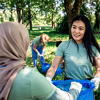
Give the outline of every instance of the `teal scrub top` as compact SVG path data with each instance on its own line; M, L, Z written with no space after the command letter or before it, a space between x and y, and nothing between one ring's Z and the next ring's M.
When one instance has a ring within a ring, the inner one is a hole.
M34 44L38 46L43 46L44 44L45 43L41 43L40 38L40 36L37 36L33 41Z
M77 98L79 94L78 90L71 89L68 94L68 92L65 93L64 91L62 92L63 91L58 91L59 89L52 84L41 74L39 72L36 68L28 67L26 67L20 71L16 77L13 83L7 100L59 100L56 98L60 98L58 99L61 100L59 99L64 100L64 99L66 95L66 98L70 99L68 98L70 98L69 93L73 96L73 99ZM58 97L60 96L64 96L64 97Z
M7 100L46 100L52 96L55 91L55 87L41 74L40 74L36 68L28 67L26 67L20 71L16 77L12 85L9 95Z
M65 62L65 67L64 69L65 75L67 78L78 79L82 79L80 80L85 79L91 78L95 75L93 75L92 65L88 56L86 50L84 46L84 44L78 44L78 48L77 49L77 44L72 41L72 39L71 39L67 41L63 41L58 47L55 55L60 56L62 56ZM94 53L93 52L93 56L97 56L100 57L100 54L98 50L93 46L92 45L92 49Z

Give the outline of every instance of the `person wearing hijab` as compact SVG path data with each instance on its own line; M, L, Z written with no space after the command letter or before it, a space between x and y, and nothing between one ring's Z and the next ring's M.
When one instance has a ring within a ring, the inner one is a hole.
M43 75L38 72L37 68L27 67L26 62L25 60L28 55L29 45L30 40L29 38L29 34L27 28L23 25L19 23L15 22L5 22L0 24L0 100L76 100L81 90L82 86L81 84L76 82L72 82L70 88L68 92L65 92L59 89L49 82Z

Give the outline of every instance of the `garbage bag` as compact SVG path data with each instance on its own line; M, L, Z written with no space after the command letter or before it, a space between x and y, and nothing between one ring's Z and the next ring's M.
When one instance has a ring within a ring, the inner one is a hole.
M47 73L47 72L51 65L48 63L46 63L42 65L42 71L41 69L42 72ZM59 65L55 74L55 77L57 75L61 75L61 74L64 70L60 68L60 65Z
M61 75L61 74L64 70L60 68L60 65L59 65L56 71L55 76L57 75Z
M42 72L47 73L47 71L50 67L51 65L48 63L44 63L42 66Z
M53 80L52 83L53 84L57 87L64 91L69 91L69 87L70 89L71 82L78 82L82 84L82 88L78 98L76 99L79 100L94 100L93 94L93 90L95 87L94 82L90 82L89 80L82 80L74 79L70 79L68 80L59 80L57 81Z

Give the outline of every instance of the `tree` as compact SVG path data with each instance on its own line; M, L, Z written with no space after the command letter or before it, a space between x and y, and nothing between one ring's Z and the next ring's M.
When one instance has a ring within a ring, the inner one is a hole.
M84 2L83 0L82 6L80 11L80 15L86 16L90 21L90 23L91 23L93 19L92 20L93 14L94 13L92 13L94 9L93 8L90 4L90 2L86 1L88 2Z
M18 21L20 24L21 18L21 11L25 5L24 4L24 0L19 0L21 1L17 0L15 1L13 0L8 0L7 2L6 0L7 9L11 11L11 14L12 14L12 11L15 10L16 10L17 14ZM23 7L23 5L24 5L24 6ZM12 16L12 15L11 15L11 16Z
M94 5L95 13L95 17L96 19L94 27L95 28L99 29L100 27L100 14L99 16L100 10L100 0L89 0L92 2L90 2L93 7Z
M42 11L44 15L45 13L45 17L46 17L51 14L52 14L51 17L52 24L52 28L55 28L55 23L54 18L57 13L58 15L58 11L60 7L61 6L58 7L56 6L58 1L56 0L39 0L40 2L40 10L42 14Z
M73 18L80 14L80 12L83 0L75 0L73 3L73 0L64 0L65 10L67 14L68 21L69 29L69 36L70 34L69 38L71 35L71 23Z

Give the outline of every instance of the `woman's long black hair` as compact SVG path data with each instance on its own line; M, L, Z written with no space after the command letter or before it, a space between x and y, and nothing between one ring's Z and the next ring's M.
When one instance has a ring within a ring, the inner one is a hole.
M83 42L86 49L88 55L91 62L92 63L93 63L93 59L92 61L93 55L91 55L95 52L92 51L92 45L96 47L100 53L100 48L96 40L92 30L90 22L87 17L79 15L80 16L76 16L72 21L72 25L74 21L79 20L80 20L85 23L86 30L83 38ZM71 38L75 41L72 37L71 35Z

